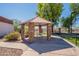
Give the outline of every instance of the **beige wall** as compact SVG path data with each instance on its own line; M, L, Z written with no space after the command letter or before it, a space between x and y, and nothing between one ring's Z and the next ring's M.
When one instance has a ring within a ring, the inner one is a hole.
M11 24L0 22L0 36L2 36L11 32L15 30L14 29L12 25L13 24Z

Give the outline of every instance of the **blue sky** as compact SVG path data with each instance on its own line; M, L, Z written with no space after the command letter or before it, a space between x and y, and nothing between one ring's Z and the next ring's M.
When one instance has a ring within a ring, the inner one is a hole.
M24 21L28 20L36 16L37 6L37 4L33 3L29 3L23 4L25 3L21 4L23 3L19 4L5 4L1 3L3 4L0 3L0 16L3 16L10 19L15 19L19 20ZM69 4L64 4L64 8L63 6L64 11L62 13L61 17L68 17L66 16L70 15L70 9ZM79 23L79 22L78 21L78 23ZM77 26L78 26L78 25L77 24Z
M32 18L36 16L37 6L37 4L30 4L26 3L28 4L0 4L0 16L2 16L12 19L22 20L20 21L24 20L27 20Z
M35 4L31 3L30 4L28 3L24 4L0 4L0 16L2 16L12 19L25 20L27 20L36 16L37 6L37 4L33 3ZM68 16L70 12L69 9L69 5L68 4L64 4L64 8L63 6L64 10L62 13L62 16L60 17L67 17ZM68 12L68 13L67 14L67 12Z
M69 16L71 12L70 13L70 9L69 4L65 3L63 7L63 11L61 17L65 17Z

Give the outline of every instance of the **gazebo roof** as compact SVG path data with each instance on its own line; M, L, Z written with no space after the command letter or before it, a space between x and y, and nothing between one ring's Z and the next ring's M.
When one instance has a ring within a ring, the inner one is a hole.
M31 22L31 23L35 23L37 25L44 25L52 22L45 20L47 19L45 19L37 16L33 18L28 21L27 21L21 24L25 24Z

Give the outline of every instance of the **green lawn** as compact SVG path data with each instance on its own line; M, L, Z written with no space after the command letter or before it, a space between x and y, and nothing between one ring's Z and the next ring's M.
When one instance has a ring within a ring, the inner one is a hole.
M71 37L63 37L65 38L72 43L76 45L76 39L77 41L77 45L79 48L79 38Z

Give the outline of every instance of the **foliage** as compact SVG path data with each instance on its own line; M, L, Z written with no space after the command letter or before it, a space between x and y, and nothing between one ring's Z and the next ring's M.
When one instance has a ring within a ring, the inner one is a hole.
M65 18L63 17L61 18L59 18L56 23L56 26L60 28L63 27L63 22L64 24Z
M38 7L37 15L41 17L44 17L44 4L42 3L40 3L39 2Z
M63 24L63 26L70 29L71 28L72 29L72 26L75 22L77 20L76 17L79 16L79 4L75 4L74 3L70 4L71 13L70 16L68 16L65 20ZM72 31L73 30L71 30L71 31Z
M71 17L70 15L69 17L65 18L63 25L64 27L69 28L71 28L69 27L73 24L73 20L75 16Z
M79 3L72 3L71 5L70 3L71 11L74 13L72 14L79 15Z
M79 4L77 3L74 3L70 4L70 5L72 18L72 21L75 21L71 24L74 24L77 19L75 18L79 16Z
M70 37L66 36L68 37L65 36L64 38L72 43L76 45L76 39L77 41L77 45L79 48L79 38L77 37L78 38L74 37L68 36Z
M19 32L13 32L5 36L4 37L5 41L12 41L16 40L20 41L21 40L21 36Z
M19 31L19 24L20 22L19 21L15 19L13 22L14 29L15 31Z
M57 19L59 18L61 14L63 9L62 10L63 5L59 3L55 4L57 3L46 3L42 4L44 3L40 3L39 2L38 7L37 15L51 21L51 23L52 21L54 25L55 24Z

